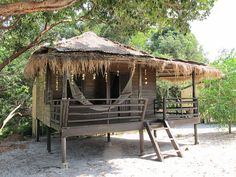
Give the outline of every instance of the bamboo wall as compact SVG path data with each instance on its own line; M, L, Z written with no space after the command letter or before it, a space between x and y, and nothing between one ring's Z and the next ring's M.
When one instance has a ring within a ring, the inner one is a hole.
M32 109L33 127L34 130L35 126L35 120L36 118L43 122L45 125L50 126L50 106L48 103L46 106L45 101L45 85L46 87L45 80L45 76L41 76L36 78L33 86L32 101Z

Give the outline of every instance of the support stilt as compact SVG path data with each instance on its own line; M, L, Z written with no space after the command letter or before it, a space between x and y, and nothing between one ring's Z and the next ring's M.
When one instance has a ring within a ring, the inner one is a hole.
M157 138L157 131L155 130L152 132L154 133L154 137Z
M143 129L141 129L140 131L139 129L139 134L140 148L140 156L143 156L144 154L144 138Z
M68 168L68 164L66 160L66 137L61 137L61 144L62 158L62 168Z
M111 141L110 133L107 133L107 142L110 143Z
M47 127L47 150L50 154L51 152L51 128L49 127Z
M199 144L198 139L197 125L198 124L194 124L194 143L195 145Z
M40 132L40 120L38 119L36 119L36 133L35 131L36 135L36 142L39 142Z
M111 139L111 134L109 133L107 133L107 138L108 146L112 146Z

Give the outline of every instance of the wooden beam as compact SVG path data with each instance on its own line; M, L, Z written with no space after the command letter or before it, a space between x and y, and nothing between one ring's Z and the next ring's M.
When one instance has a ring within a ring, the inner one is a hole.
M192 96L194 100L196 97L196 74L194 70L192 73ZM198 141L197 124L194 124L194 143L195 145L200 143ZM196 111L199 111L194 109L193 112L194 114L199 112ZM193 103L193 107L196 107L196 103Z
M195 118L187 119L177 119L173 120L169 119L168 122L171 127L174 127L178 125L184 125L189 124L193 125L191 124L196 124L200 123L200 119L197 117L193 117Z
M78 126L62 128L61 133L62 131L62 137L66 137L84 135L89 135L100 134L108 132L120 132L124 131L141 130L143 127L143 123L141 122L132 122L128 123L124 123L108 124L90 125Z
M62 98L67 99L67 71L64 71L63 76L63 85L62 94Z
M142 98L142 68L141 64L138 64L138 97L139 99ZM139 131L139 136L140 152L140 156L144 155L144 137L143 126ZM142 127L143 125L143 119L142 121ZM139 107L140 109L142 108L140 107Z
M62 126L66 126L67 124L68 108L67 93L67 71L64 71L63 76L63 82L62 95L61 110L60 114L60 118L62 125Z
M181 75L177 75L170 73L172 74L158 74L157 76L160 78L184 78L192 76L190 75L185 75L179 74ZM174 72L174 71L173 70L173 72Z
M50 154L51 152L51 128L49 127L47 127L47 149Z
M106 79L106 100L107 98L106 104L112 104L109 102L112 102L108 100L110 97L110 93L111 95L110 90L110 72L107 72L107 76L105 77L108 77L104 79ZM108 131L107 136L107 142L110 143L111 143L110 131L109 133ZM109 124L109 120L107 120L108 125ZM108 118L106 119L109 119L109 115L108 113Z
M140 156L143 156L144 154L144 137L143 126L139 131L139 137L140 151Z
M142 96L142 69L141 64L138 64L138 81L139 79L138 88L138 98L141 98Z
M195 98L196 98L196 75L194 70L192 73L192 97Z
M52 92L51 87L52 83L51 72L48 65L47 64L46 75L46 80L45 78L46 82L46 97L45 95L46 100L45 98L46 104L47 104L50 102L48 101L52 99Z
M66 137L61 137L61 145L62 159L62 168L68 168L68 164L66 158L66 152L67 154L66 149L67 151L66 145L67 147L66 142Z
M40 132L40 120L36 118L36 142L39 142Z

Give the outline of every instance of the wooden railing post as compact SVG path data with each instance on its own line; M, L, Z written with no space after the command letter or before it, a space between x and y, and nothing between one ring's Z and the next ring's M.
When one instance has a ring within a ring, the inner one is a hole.
M68 118L69 106L70 102L67 98L65 101L64 114L64 126L67 127L68 122Z
M166 118L166 97L163 97L163 119L165 122Z
M60 129L63 125L63 111L64 109L63 102L61 99L60 104Z
M144 120L147 107L148 99L141 99L145 102L144 103L142 111L141 120L143 123ZM140 99L139 98L139 100L140 100Z
M196 99L196 74L194 70L192 73L192 92L193 100ZM194 139L195 143L194 141L195 146L197 144L199 144L198 139L197 128L197 124L194 124ZM195 108L193 111L194 115L195 114L197 110ZM194 108L196 105L194 102L193 104Z
M147 107L148 99L140 99L139 97L138 102L139 105L143 100L142 113L141 118L142 126L140 130L139 131L140 148L140 155L141 157L144 153L144 137L143 128L145 115ZM139 109L140 111L140 106Z
M68 99L64 98L62 98L61 105L60 117L61 127L67 127L68 117L69 103Z
M198 102L198 98L194 98L194 106L195 110L194 108L194 114L198 114L196 115L199 116L199 109ZM196 102L196 103L195 104L195 102Z

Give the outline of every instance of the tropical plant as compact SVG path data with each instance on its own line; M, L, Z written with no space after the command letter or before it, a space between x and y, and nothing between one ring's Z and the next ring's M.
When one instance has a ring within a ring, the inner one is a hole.
M231 58L225 57L227 58L221 58L214 62L213 64L214 66L219 68L223 71L224 75L224 77L220 80L210 81L212 80L205 81L204 83L205 87L200 90L200 110L202 114L202 117L209 121L210 120L212 120L222 124L225 125L229 123L234 122L236 121L236 66L236 58Z

